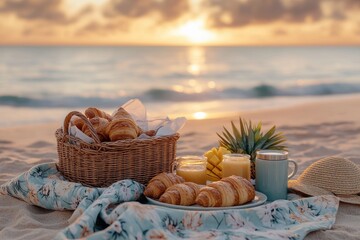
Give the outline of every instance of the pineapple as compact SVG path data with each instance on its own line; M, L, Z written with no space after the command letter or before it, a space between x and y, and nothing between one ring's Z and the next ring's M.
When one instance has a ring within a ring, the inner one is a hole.
M283 144L286 140L282 133L275 133L276 129L276 126L274 126L267 132L264 135L261 130L262 125L261 122L255 125L253 125L251 121L247 122L239 117L239 128L236 127L232 120L231 122L232 128L232 134L225 126L221 136L218 132L217 134L220 139L219 141L220 146L224 147L233 153L237 153L246 154L250 155L251 165L251 178L255 180L255 165L256 151L261 150L267 149L274 150L285 150L288 148Z

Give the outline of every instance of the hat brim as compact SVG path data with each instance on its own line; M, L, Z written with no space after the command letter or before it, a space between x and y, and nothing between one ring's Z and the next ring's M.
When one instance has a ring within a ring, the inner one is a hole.
M343 202L347 203L360 205L360 196L358 195L337 195L335 196L339 197L340 201Z
M329 191L312 185L302 183L296 180L289 180L288 183L288 188L294 190L295 192L299 192L310 196L331 195L334 195L338 197L341 202L349 203L352 204L356 204L360 205L360 196L358 195L336 195Z

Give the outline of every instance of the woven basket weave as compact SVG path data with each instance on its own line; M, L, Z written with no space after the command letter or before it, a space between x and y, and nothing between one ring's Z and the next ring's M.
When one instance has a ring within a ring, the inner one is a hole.
M176 153L176 143L179 137L178 133L172 135L146 139L122 140L114 142L100 142L95 130L87 118L81 112L73 111L68 114L64 121L64 130L60 128L56 131L55 135L57 139L57 148L59 160L57 164L58 169L63 175L67 179L74 182L78 182L88 186L101 187L106 187L117 181L124 179L132 179L146 185L151 178L160 173L169 171L171 163L174 161ZM85 124L88 125L95 143L88 144L80 139L69 135L68 130L70 119L75 115L84 120Z

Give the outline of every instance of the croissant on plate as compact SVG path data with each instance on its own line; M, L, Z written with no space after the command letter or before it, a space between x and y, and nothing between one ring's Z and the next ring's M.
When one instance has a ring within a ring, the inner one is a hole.
M184 179L180 176L177 175L173 173L160 173L151 179L145 189L144 194L146 196L154 199L158 199L166 190L168 188L176 184L185 182L184 181Z
M93 107L90 107L85 110L85 115L90 119L94 118L95 117L99 117L107 119L109 121L113 120L112 119L112 116L101 110L97 108Z
M186 182L182 183L176 184L166 189L166 190L161 196L159 200L161 202L177 205L180 205L187 206L195 204L195 200L197 196L199 193L201 187L197 184L192 182Z
M94 117L89 120L92 125L96 131L101 142L106 141L108 141L109 138L107 133L106 131L107 125L108 127L109 122L107 119L98 117ZM85 124L84 124L82 128L82 131L87 135L90 137L92 137L89 127Z
M106 132L109 137L111 141L123 140L128 139L134 139L138 137L139 133L139 128L131 116L125 109L121 108L119 108L117 112L114 114L113 119L109 124L106 129Z
M255 197L255 190L253 186L249 181L241 177L235 175L221 179L220 181L214 182L200 189L200 192L196 199L196 203L204 207L223 207L240 205L252 201Z

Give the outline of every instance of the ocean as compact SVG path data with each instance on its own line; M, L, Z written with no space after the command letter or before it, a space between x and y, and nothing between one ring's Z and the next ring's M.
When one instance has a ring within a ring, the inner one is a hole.
M188 118L208 118L239 114L244 111L256 111L268 108L285 107L305 102L310 102L326 98L360 93L360 47L207 47L91 46L1 46L0 51L0 110L1 116L0 127L5 127L39 123L61 121L70 110L83 110L89 106L95 106L111 112L124 103L133 98L139 98L147 108L150 116L155 117L167 115L171 117L184 116Z

